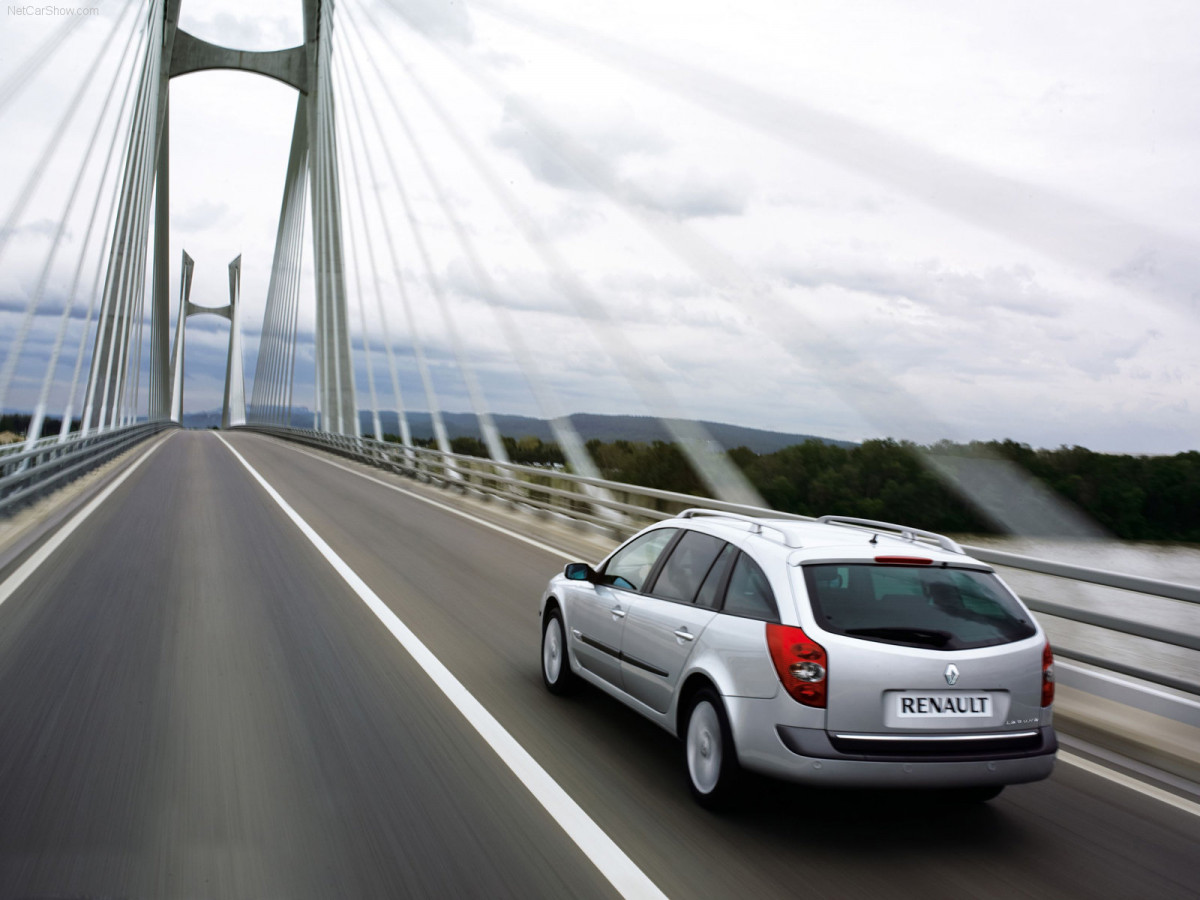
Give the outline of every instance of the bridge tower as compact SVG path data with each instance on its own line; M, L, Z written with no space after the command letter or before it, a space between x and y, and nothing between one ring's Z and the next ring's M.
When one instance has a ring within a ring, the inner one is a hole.
M299 91L280 223L279 236L309 193L311 206L316 295L317 404L321 430L359 435L348 329L331 65L333 0L301 0L304 22L304 44L276 51L252 52L221 47L193 36L177 26L182 0L151 0L149 16L150 38L128 143L83 416L83 429L92 431L118 424L120 400L127 376L129 335L145 296L144 274L151 201L154 196L154 251L152 276L149 410L152 421L173 418L169 325L169 79L202 70L227 69L251 72L279 80ZM271 281L275 282L288 254L277 239Z
M195 315L210 314L226 318L230 323L230 330L221 424L222 428L246 424L246 408L243 363L240 291L241 255L229 264L230 303L222 307L204 307L190 302L190 295L194 265L192 258L184 250L182 258L181 287L174 348L170 366L170 420L181 422L184 377L185 323L188 318Z

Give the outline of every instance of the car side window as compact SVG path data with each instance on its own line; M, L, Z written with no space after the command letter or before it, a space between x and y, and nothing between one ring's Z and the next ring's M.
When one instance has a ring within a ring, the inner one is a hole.
M718 609L721 604L721 590L730 567L738 552L734 546L726 543L710 569L696 596L695 602L697 606L713 609Z
M693 601L701 584L725 542L715 537L699 532L689 530L684 532L666 559L650 591L656 597L688 603Z
M654 530L635 539L617 551L609 560L600 574L600 583L628 590L640 591L651 573L659 557L677 533L678 529L665 528Z
M779 622L778 611L774 596L764 572L750 557L743 553L738 556L731 574L722 612L739 616L773 622Z

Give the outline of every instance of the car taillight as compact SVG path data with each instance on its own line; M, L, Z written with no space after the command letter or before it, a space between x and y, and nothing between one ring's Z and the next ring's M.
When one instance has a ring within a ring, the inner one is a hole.
M1054 661L1052 650L1048 640L1044 648L1042 666L1042 690L1041 707L1048 707L1053 703L1055 694Z
M766 637L771 658L782 684L792 698L807 706L822 708L826 707L827 671L827 655L823 647L808 637L801 628L768 623L766 627Z

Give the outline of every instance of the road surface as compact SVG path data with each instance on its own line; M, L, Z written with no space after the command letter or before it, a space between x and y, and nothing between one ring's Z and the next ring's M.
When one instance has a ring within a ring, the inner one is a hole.
M751 782L745 805L724 817L703 812L689 798L677 742L594 690L566 700L545 693L539 677L537 600L548 576L573 554L569 539L537 538L544 548L441 507L435 490L259 435L178 431L137 451L137 467L0 606L0 897L610 897L659 891L671 898L820 897L1200 897L1200 817L1061 762L1050 781L1013 788L985 807L961 808L900 794L818 792L765 781ZM363 598L374 595L435 659L422 666ZM232 451L237 450L329 552L322 552ZM428 672L440 662L467 697L456 703ZM577 806L575 819L554 805L557 792ZM504 761L528 753L525 769Z

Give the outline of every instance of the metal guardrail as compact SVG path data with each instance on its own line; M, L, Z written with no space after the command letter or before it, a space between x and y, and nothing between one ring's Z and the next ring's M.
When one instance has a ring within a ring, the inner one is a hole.
M27 446L26 441L22 440L0 446L0 461L4 460L8 457L30 450L36 451L59 442L58 434L57 435L45 436L36 441L31 447Z
M61 443L56 436L39 440L30 448L17 444L21 448L0 454L0 515L7 515L16 508L43 493L55 489L125 451L136 444L166 429L179 427L169 421L137 424L88 435L71 437Z
M733 513L805 521L817 521L810 517L575 475L557 469L508 463L423 448L406 448L397 444L322 432L269 426L248 426L250 430L271 434L434 483L473 492L587 524L618 537L626 537L650 523L675 516L685 508L699 506ZM982 561L1009 568L1189 603L1200 603L1200 587L1093 569L964 544L965 551ZM1022 597L1033 611L1190 650L1200 651L1200 636L1125 618L1028 597ZM1056 654L1194 695L1199 693L1197 684L1081 651L1056 647Z
M1095 570L1079 566L1014 554L981 547L964 547L975 557L985 562L1098 585L1200 604L1200 587L1101 570Z

